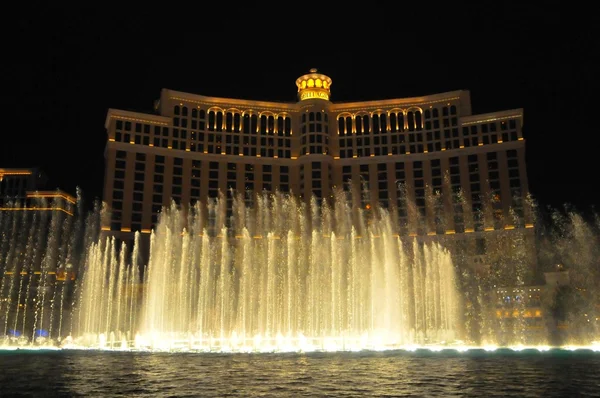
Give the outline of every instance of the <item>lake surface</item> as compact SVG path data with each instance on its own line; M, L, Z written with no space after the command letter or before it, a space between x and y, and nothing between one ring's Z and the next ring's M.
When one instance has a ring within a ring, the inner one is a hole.
M503 350L494 352L478 351L461 352L453 351L431 352L427 350L371 352L263 354L159 353L80 351L58 351L0 350L0 397L76 397L80 396L119 397L388 397L394 396L431 397L563 397L600 396L600 353L586 350L515 351Z

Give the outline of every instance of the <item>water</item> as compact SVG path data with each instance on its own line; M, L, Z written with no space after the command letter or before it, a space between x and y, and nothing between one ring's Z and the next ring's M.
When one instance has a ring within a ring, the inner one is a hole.
M136 294L137 268L128 266L122 259L127 258L124 245L119 257L114 241L105 240L91 246L87 274L83 280L79 318L81 339L74 342L90 346L132 345L136 348L213 350L226 351L352 350L454 341L458 318L458 295L456 290L455 271L449 253L436 243L419 246L414 238L404 242L393 229L389 215L385 212L370 220L362 213L355 214L359 219L355 224L348 215L353 213L342 198L331 208L314 203L309 208L293 198L281 195L274 197L261 196L253 209L245 208L243 200L234 200L234 222L228 227L217 219L223 217L222 199L204 208L198 205L186 213L175 207L165 210L160 224L151 236L150 260L143 272L145 288L141 297Z
M458 352L451 350L434 353L424 350L411 351L263 354L225 354L219 353L175 354L84 351L28 352L0 351L0 377L1 395L14 397L59 396L69 397L88 396L114 397L119 396L144 397L274 397L307 396L355 397L362 396L384 397L396 396L461 397L590 397L600 394L600 384L597 375L600 370L600 354L587 351L504 351L489 353L484 351Z
M133 245L122 244L100 234L100 221L109 214L99 205L92 213L83 212L81 202L74 218L60 213L0 212L0 265L4 273L0 286L0 334L6 347L56 347L133 351L276 352L347 351L480 346L524 347L580 345L598 347L597 296L598 221L585 221L578 213L554 214L551 225L539 227L544 239L536 243L526 228L517 228L508 235L490 233L485 241L486 254L498 259L495 268L484 274L465 265L475 252L450 235L418 238L402 233L423 228L427 221L419 217L417 207L407 199L403 205L413 224L397 223L401 209L383 210L351 207L363 198L348 198L344 192L336 192L331 205L318 203L314 198L309 205L287 195L256 195L250 207L246 197L223 195L215 201L182 209L174 205L163 210L158 226L150 235L150 257L146 261L141 255L144 240L138 232ZM537 297L546 317L535 319L532 301L523 299L536 279L527 263L535 243L546 263L564 262L572 272L574 284L570 290L547 289L547 297ZM519 299L507 309L490 292L509 285ZM535 210L519 208L511 209L509 224L525 227L521 214ZM518 314L506 319L495 316L498 311ZM468 210L471 206L459 195L454 199ZM439 194L426 198L432 203L443 203ZM233 201L233 213L226 212L226 201ZM441 231L449 229L439 217Z

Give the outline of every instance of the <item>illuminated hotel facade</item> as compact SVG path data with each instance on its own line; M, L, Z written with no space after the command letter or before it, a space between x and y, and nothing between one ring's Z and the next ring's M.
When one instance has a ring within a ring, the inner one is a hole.
M47 176L39 168L0 168L0 303L7 300L11 293L10 287L13 280L29 281L29 278L41 279L43 266L49 267L45 275L52 281L75 280L75 273L62 268L56 269L50 266L50 262L45 263L44 256L31 256L32 251L26 250L26 246L38 247L42 250L56 244L59 240L57 231L65 231L73 221L77 204L77 198L59 189L47 190Z
M352 205L368 209L381 206L397 209L399 235L431 237L440 235L473 236L516 229L533 231L532 219L524 203L528 193L522 108L472 115L469 91L463 90L409 98L337 103L331 101L332 79L312 68L309 73L297 78L298 101L291 103L257 101L211 97L164 89L155 105L156 115L109 108L105 124L107 135L104 200L113 213L102 223L104 232L122 239L131 239L135 230L147 235L157 222L162 207L174 201L181 204L207 200L225 192L231 207L231 190L249 192L275 191L295 193L308 200L312 194L319 199L330 198L336 187L353 193L361 201Z
M40 170L36 168L26 168L22 169L10 168L0 168L0 212L17 211L22 212L26 211L31 212L53 212L57 211L73 217L73 211L77 201L75 197L59 189L53 190L45 190L47 181L47 176Z

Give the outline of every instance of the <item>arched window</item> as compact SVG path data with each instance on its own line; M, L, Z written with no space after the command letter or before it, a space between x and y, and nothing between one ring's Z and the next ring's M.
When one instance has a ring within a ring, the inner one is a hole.
M233 116L231 112L227 112L226 117L226 130L227 132L231 132L233 128Z
M423 123L422 122L422 116L420 111L415 111L415 118L416 130L422 130Z
M257 132L258 130L258 117L256 114L252 114L254 115L251 115L251 121L250 132L253 134Z
M408 130L410 131L414 131L415 129L415 122L414 115L412 111L408 111L410 112L407 112L407 118Z
M216 116L214 111L209 111L208 116L208 129L209 131L213 131L215 130Z
M285 120L285 132L286 136L289 136L291 133L291 119L290 117L286 117Z
M275 120L274 116L268 116L267 123L267 131L268 133L272 133L274 132L275 124Z
M380 124L381 132L384 132L384 134L387 130L387 118L386 114L380 114L379 116L380 120Z
M380 132L380 122L379 115L375 114L373 114L372 117L373 133L375 133L375 134Z
M261 115L260 120L260 133L264 134L267 130L267 116L265 115Z
M245 114L243 118L243 130L246 134L250 133L250 116L251 115Z
M398 130L396 113L390 113L390 118L389 116L390 122L390 130L393 132L399 131Z
M223 113L219 111L217 111L216 114L216 121L215 130L218 131L222 131L223 129Z
M240 114L236 113L234 115L234 131L238 132L240 131L241 123L241 118Z

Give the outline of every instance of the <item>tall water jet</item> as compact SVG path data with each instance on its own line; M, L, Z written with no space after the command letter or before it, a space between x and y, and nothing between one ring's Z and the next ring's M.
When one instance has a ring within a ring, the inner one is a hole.
M245 216L235 219L235 225L228 225L222 196L211 203L183 210L175 206L165 209L158 226L151 236L150 255L145 277L138 341L145 341L154 348L185 346L200 349L289 349L331 349L399 347L403 345L428 344L453 341L459 319L455 272L450 253L436 243L420 243L414 238L401 239L393 229L389 214L385 209L370 215L352 208L338 196L332 208L313 200L309 207L289 196L265 194L256 198L256 209L247 209L240 196L234 199L234 209ZM109 321L116 311L110 301L117 299L117 308L123 306L113 292L128 279L122 276L125 265L118 261L111 241L107 239L105 247L95 248L92 258L97 265L86 277L86 296L100 308L107 320L102 320L96 315L87 315L87 329L118 332L120 315L110 331ZM97 314L92 308L82 309L82 314Z
M122 242L100 232L100 221L108 213L98 205L85 219L80 209L77 216L65 223L60 214L0 212L1 283L0 320L5 344L56 344L63 341L82 347L109 349L200 350L238 351L383 349L466 342L478 345L546 344L556 329L563 330L566 324L578 325L563 332L560 342L584 344L597 340L595 266L598 225L590 223L573 211L554 215L554 229L547 234L551 261L566 264L573 273L573 289L549 286L539 299L539 286L531 286L532 270L526 266L532 243L527 229L517 225L521 217L510 209L510 219L500 223L517 226L508 233L503 229L476 235L449 236L443 216L435 219L435 225L429 224L413 201L400 198L398 208L366 207L361 198L348 197L338 190L329 201L305 200L280 193L222 195L205 203L164 208L156 227L149 235L149 258L141 264L142 236L137 232L133 242ZM497 262L487 268L471 267L469 261L480 248ZM558 324L540 327L540 311ZM505 293L510 304L495 301L494 290ZM439 207L444 200L432 193L426 202ZM470 209L471 205L458 194L454 204ZM408 223L397 222L408 214ZM232 200L230 215L226 202ZM475 250L468 242L477 242Z

